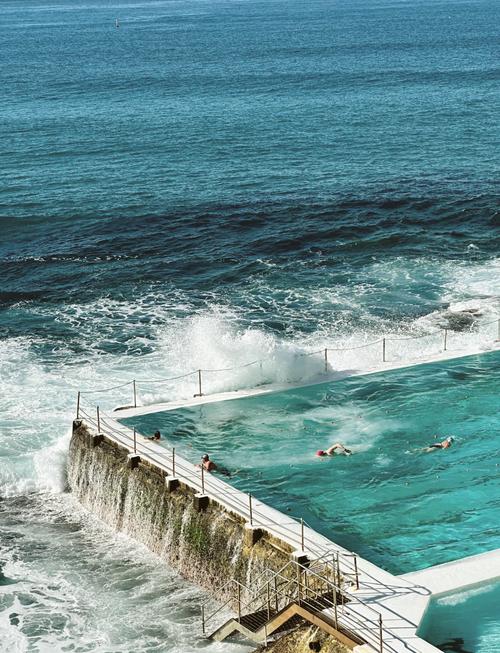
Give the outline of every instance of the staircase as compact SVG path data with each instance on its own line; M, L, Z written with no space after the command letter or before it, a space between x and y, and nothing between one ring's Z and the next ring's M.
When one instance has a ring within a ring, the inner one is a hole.
M239 633L253 642L264 643L282 633L305 623L315 625L351 649L360 644L367 644L378 653L382 651L382 620L379 614L346 590L336 567L321 558L306 565L292 560L277 572L266 570L249 588L233 579L221 589L229 596L226 603L210 614L202 606L202 625L204 634L216 641L222 641L234 634ZM237 615L228 617L227 612L230 607L235 608Z

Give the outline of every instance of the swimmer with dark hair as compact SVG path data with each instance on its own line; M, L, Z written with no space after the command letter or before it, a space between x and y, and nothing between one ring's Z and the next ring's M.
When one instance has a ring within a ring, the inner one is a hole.
M316 452L316 456L321 457L339 455L345 455L347 456L352 454L352 451L344 446L343 444L339 443L335 443L326 450L321 449Z
M449 449L454 441L454 436L449 436L440 442L432 444L426 447L422 451L428 453L440 449Z

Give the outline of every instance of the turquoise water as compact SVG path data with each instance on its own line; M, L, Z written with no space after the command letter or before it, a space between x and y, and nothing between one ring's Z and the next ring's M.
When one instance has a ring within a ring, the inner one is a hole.
M420 635L444 651L459 653L500 653L500 583L485 585L442 597L433 601L426 616L425 625Z
M124 420L146 434L158 428L177 450L195 462L204 451L233 474L230 482L295 517L300 518L335 541L395 573L407 572L500 547L500 486L498 448L500 429L498 394L500 390L499 352L490 354L308 387L270 395L226 402ZM354 451L351 457L316 458L315 451L339 440ZM435 440L453 434L457 440L450 450L423 453L419 450Z

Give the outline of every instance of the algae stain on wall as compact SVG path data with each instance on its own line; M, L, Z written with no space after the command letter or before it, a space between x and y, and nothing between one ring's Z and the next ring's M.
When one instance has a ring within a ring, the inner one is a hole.
M91 433L83 423L75 422L70 447L68 466L68 483L71 490L82 504L116 530L127 534L145 545L188 579L207 589L216 599L227 599L222 586L233 577L248 586L266 569L279 570L289 559L290 547L282 543L276 543L266 534L252 547L245 538L245 521L212 501L205 511L197 512L194 506L194 490L183 485L173 492L167 491L164 471L144 461L135 469L129 469L127 462L128 450L105 437L97 447L92 445Z

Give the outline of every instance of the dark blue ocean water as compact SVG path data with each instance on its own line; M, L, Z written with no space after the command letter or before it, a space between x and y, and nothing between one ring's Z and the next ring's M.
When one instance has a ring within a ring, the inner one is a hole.
M22 587L34 601L29 609L14 590L0 597L0 618L11 648L26 641L55 650L84 635L92 640L97 617L91 607L104 579L87 587L69 555L57 573L32 554L57 539L60 552L74 546L75 561L84 549L73 543L75 529L108 556L94 524L73 520L75 507L61 491L67 438L77 388L115 384L137 376L158 378L201 367L224 367L270 355L276 362L276 378L294 366L296 352L381 336L382 332L406 334L450 324L461 310L474 309L485 322L499 313L499 44L500 4L493 0L338 0L225 0L0 0L0 495L17 517L2 533L4 575L37 580ZM99 623L104 650L151 650L167 636L143 630L138 639L119 627L121 614L140 605L117 590L109 601L118 609ZM172 650L189 651L195 631L191 600L168 636ZM43 614L57 600L64 618L47 626ZM68 583L80 596L78 620L66 591ZM109 563L137 580L137 574L117 559ZM12 625L11 612L23 615L21 626ZM116 398L103 398L102 405L113 406ZM230 377L231 386L250 382ZM151 561L151 578L160 571Z

